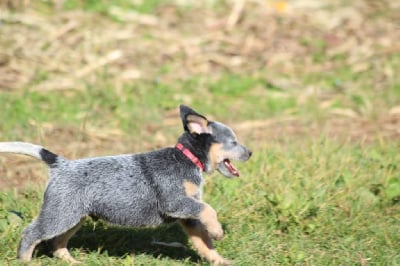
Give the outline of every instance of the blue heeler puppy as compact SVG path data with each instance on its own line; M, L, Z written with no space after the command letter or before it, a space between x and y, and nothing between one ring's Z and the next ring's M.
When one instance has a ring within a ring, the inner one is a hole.
M76 262L67 249L67 242L80 227L85 217L89 216L100 218L110 223L125 226L154 226L175 221L180 223L200 255L215 265L227 265L229 261L220 256L214 248L212 239L220 240L223 236L223 230L217 219L216 211L208 204L202 201L202 187L203 181L202 172L210 173L216 169L226 177L240 176L238 170L232 165L231 160L244 161L248 160L252 153L244 145L239 144L233 131L223 123L208 121L205 117L186 106L180 105L180 111L184 132L180 137L176 146L145 153L81 159L77 160L68 160L37 145L21 142L0 142L0 152L20 153L35 157L45 162L49 167L49 179L39 216L24 229L18 250L18 258L25 261L31 260L35 246L43 240L50 240L54 249L54 255L70 262Z

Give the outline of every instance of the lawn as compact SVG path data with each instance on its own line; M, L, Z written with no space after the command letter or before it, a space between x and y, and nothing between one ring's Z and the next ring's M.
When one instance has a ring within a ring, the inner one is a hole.
M72 159L84 157L139 152L174 145L182 131L177 106L183 103L191 106L211 119L223 122L235 129L240 141L253 150L253 156L247 163L237 163L241 178L227 179L217 173L205 177L204 200L216 209L225 230L225 238L215 244L219 253L240 265L400 265L400 78L400 56L398 22L399 7L387 1L356 1L351 5L328 1L317 5L307 1L247 1L242 5L229 1L142 1L77 1L60 1L15 2L1 1L0 30L0 141L19 140L41 144L56 153ZM70 241L70 253L85 265L208 265L194 251L178 225L155 228L121 228L88 219L82 228ZM0 154L0 265L18 265L16 250L23 228L38 214L46 181L46 168L39 162L23 156ZM65 265L62 261L51 257L47 244L43 243L35 251L33 265ZM157 242L177 242L183 244L176 247L161 246Z

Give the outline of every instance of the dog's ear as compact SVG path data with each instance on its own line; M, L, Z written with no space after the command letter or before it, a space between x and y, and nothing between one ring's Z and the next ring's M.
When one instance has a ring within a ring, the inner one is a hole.
M180 105L180 113L183 125L185 131L187 131L191 133L201 134L202 133L210 133L210 132L207 126L208 126L208 122L207 118L188 107L184 105Z

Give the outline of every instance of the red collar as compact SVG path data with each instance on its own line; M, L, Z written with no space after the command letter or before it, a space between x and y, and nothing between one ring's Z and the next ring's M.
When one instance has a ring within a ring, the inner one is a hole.
M202 163L190 150L186 148L180 143L178 143L175 147L179 150L188 158L197 166L203 171L204 171L204 167Z

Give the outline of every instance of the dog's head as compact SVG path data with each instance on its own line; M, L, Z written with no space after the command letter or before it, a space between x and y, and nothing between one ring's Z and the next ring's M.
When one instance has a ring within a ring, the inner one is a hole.
M230 177L239 176L239 172L233 165L231 161L246 161L251 157L252 152L244 146L239 143L232 129L220 122L210 121L204 116L196 112L187 106L181 105L180 108L180 113L184 129L187 132L196 139L201 139L202 144L207 150L207 161L205 165L206 172L211 172L216 168L223 176Z

